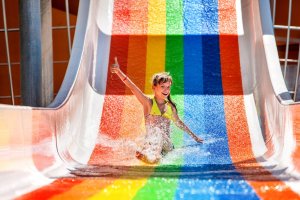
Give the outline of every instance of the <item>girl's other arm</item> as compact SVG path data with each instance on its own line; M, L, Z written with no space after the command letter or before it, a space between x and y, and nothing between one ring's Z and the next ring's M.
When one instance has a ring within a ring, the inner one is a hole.
M184 131L190 135L195 141L199 143L203 143L203 139L200 138L190 130L188 126L186 125L185 124L179 117L175 108L174 107L173 112L174 122L176 126Z

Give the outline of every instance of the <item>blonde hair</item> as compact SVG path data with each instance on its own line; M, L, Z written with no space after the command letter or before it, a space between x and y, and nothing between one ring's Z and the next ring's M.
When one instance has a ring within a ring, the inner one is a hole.
M159 84L169 82L173 83L172 82L172 76L168 73L170 72L160 72L162 73L157 73L153 75L152 80L152 84L153 86L157 86Z
M171 82L172 85L173 79L172 81L172 77L169 72L159 72L161 73L157 73L153 75L152 80L152 85L155 86L156 86L162 83ZM169 94L167 98L169 102L173 105L177 112L176 104L172 101L170 94Z

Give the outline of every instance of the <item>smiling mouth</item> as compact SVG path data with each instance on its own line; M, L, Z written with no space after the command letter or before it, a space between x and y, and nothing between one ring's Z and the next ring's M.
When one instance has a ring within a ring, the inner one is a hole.
M165 96L167 96L169 94L165 93L161 93Z

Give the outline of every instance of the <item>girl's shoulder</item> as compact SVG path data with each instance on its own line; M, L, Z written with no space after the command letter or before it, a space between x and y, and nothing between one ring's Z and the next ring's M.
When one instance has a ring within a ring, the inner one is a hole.
M146 95L148 102L147 106L149 110L150 108L151 110L151 108L153 104L153 100L150 96Z

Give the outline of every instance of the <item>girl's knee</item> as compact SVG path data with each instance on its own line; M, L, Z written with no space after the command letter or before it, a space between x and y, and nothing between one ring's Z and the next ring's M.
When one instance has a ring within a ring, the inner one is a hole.
M153 164L158 163L160 161L161 157L161 155L148 154L142 153L138 151L136 153L136 157L146 163Z

